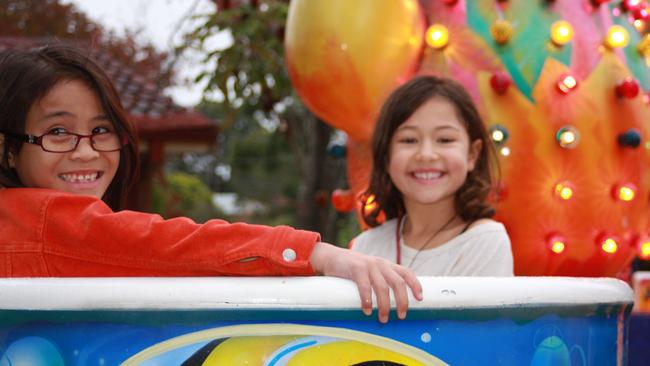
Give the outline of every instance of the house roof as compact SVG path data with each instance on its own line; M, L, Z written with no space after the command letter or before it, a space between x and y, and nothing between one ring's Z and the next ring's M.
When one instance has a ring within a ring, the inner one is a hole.
M101 49L93 47L90 51L91 57L104 69L113 82L120 96L123 105L135 126L141 140L149 141L196 143L210 145L215 143L218 132L216 123L194 109L182 107L175 104L170 97L163 94L163 90L157 87L153 80L148 80ZM0 37L0 50L11 48L29 48L53 42L52 39L15 37Z

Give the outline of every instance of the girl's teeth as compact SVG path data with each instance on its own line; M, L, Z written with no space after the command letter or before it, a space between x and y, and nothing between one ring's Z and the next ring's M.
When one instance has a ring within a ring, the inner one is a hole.
M441 175L441 173L439 172L429 172L425 173L414 173L414 176L418 179L426 179L426 180L439 178Z
M96 180L98 176L98 173L95 173L91 174L80 175L74 174L63 174L62 177L64 180L73 183L80 183L91 182Z

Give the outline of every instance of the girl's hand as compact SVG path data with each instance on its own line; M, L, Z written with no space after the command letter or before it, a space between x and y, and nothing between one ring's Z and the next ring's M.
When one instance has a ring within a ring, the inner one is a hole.
M390 309L390 290L392 289L396 302L398 318L404 319L408 308L408 286L417 300L422 301L422 287L415 274L411 269L400 266L380 257L370 256L349 250L340 248L324 242L319 242L315 246L310 258L311 264L315 271L326 275L344 278L352 280L356 283L360 295L363 312L369 316L372 312L372 295L373 289L377 300L379 322L387 323Z

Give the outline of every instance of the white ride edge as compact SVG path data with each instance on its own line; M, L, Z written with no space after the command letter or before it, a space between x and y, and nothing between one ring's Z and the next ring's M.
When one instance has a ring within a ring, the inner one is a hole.
M356 286L353 282L337 278L323 277L185 277L181 278L20 278L0 279L0 310L111 310L218 309L359 309L360 302ZM420 302L410 297L410 309L474 309L531 306L572 306L596 304L632 304L634 297L632 290L625 282L611 278L537 277L516 277L502 278L480 277L419 277L424 289L424 300Z

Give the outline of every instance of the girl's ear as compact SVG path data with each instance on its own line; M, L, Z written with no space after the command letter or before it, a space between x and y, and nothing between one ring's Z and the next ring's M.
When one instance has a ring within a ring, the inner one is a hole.
M470 143L470 145L468 155L468 171L472 171L474 168L482 149L482 141L481 139L477 139Z

